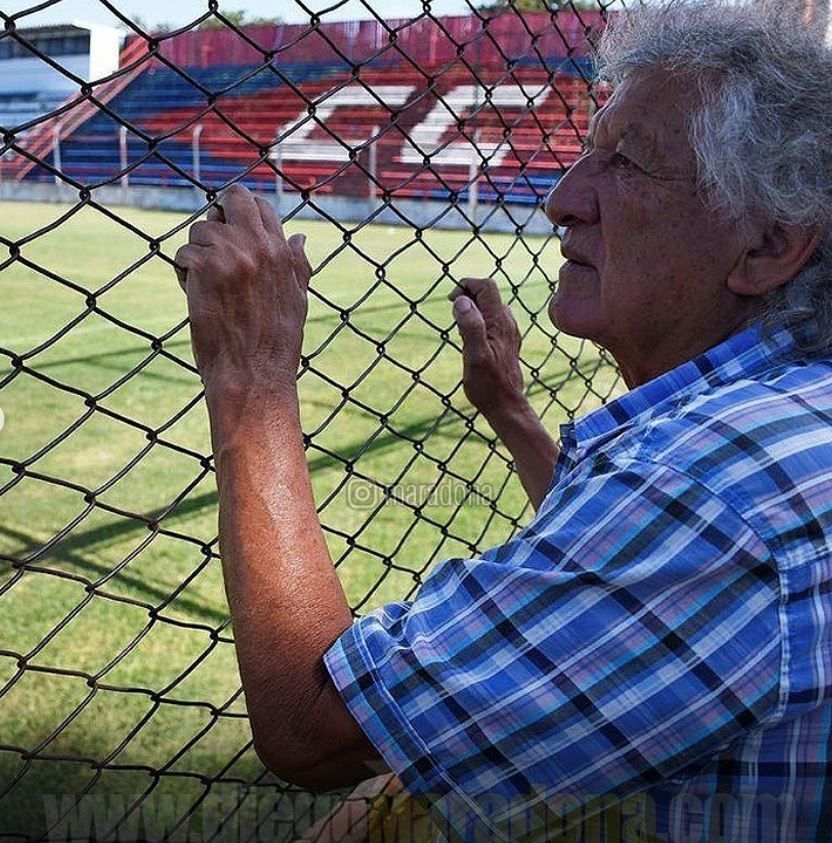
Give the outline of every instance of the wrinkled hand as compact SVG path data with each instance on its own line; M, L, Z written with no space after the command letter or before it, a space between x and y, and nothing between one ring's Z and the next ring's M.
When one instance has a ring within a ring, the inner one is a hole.
M307 288L312 269L304 253L305 236L297 234L286 240L279 217L268 202L237 184L224 191L215 207L211 208L205 221L196 222L190 227L188 242L177 251L175 259L179 281L186 293L195 359L206 389L228 386L244 390L254 385L278 382L295 384L307 311Z
M522 375L519 363L520 333L516 322L508 307L502 303L495 281L489 279L463 279L448 297L453 301L453 315L463 339L463 386L466 395L473 405L488 418L493 417L513 404L525 401Z

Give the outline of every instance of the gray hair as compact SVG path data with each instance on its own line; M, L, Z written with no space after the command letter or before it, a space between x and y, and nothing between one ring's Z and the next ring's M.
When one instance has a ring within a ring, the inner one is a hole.
M607 28L599 44L597 60L600 78L615 85L636 71L657 68L690 76L698 86L701 102L690 117L690 141L697 158L697 181L710 207L724 209L734 220L761 219L771 224L822 226L826 233L818 248L792 281L763 297L756 315L769 331L779 326L794 326L816 316L819 329L818 336L801 340L806 350L832 349L832 54L817 29L807 28L795 4L784 2L696 2L677 0L619 15Z

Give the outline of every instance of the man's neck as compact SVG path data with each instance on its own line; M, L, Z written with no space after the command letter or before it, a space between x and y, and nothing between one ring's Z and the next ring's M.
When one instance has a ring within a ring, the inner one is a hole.
M637 350L627 350L619 354L609 349L617 364L627 387L632 390L676 368L684 363L697 357L741 331L754 321L755 315L746 313L732 324L726 327L720 332L711 332L685 338L673 337L666 338L666 342L655 344L651 349Z

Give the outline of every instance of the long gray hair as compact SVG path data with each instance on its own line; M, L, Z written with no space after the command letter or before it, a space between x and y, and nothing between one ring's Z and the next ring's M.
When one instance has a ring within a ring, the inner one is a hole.
M827 231L820 245L793 280L764 297L755 318L762 318L767 328L798 324L815 315L820 332L804 345L815 350L832 348L832 53L817 30L807 26L793 4L785 2L696 2L675 0L621 15L608 26L599 44L597 60L600 78L616 84L635 71L655 68L683 74L697 82L701 100L690 121L690 140L698 161L697 176L700 188L712 207L726 210L737 221L754 217L773 224L820 225Z

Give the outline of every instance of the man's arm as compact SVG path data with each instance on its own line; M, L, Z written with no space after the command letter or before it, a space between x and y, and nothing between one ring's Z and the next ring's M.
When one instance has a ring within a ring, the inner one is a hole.
M222 211L191 227L189 243L177 253L176 262L188 272L182 279L187 295L194 349L205 387L219 491L221 555L239 665L257 752L266 765L281 778L313 790L349 785L387 770L385 765L346 707L327 674L322 656L353 620L330 557L313 500L299 416L296 379L306 308L306 291L310 270L297 235L288 243L272 207L242 188L231 188L222 196Z
M219 533L227 596L233 620L235 643L257 752L266 765L280 777L314 790L350 785L384 770L381 760L348 711L328 676L321 657L353 620L327 548L314 505L300 425L296 392L286 387L259 384L242 391L215 385L207 394L219 490ZM374 768L366 767L368 761L378 762Z
M546 430L529 402L525 399L516 403L506 405L486 417L494 431L512 455L521 482L535 510L538 510L550 487L559 451L554 441Z
M534 508L539 508L550 486L558 453L557 446L542 424L525 395L519 363L520 333L511 312L502 302L495 283L490 279L463 279L450 296L454 303L453 313L463 340L463 383L467 397L486 418L494 431L512 455L521 481Z

